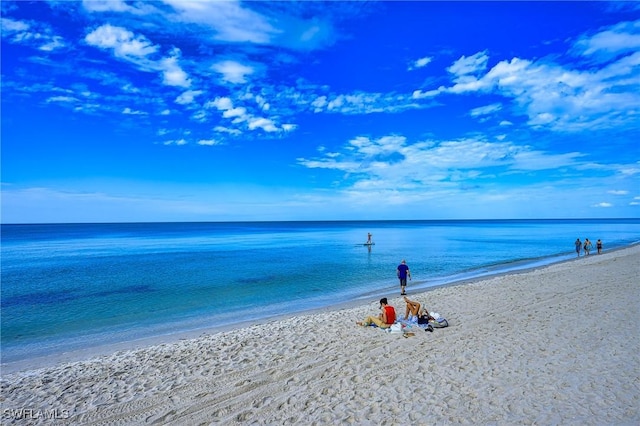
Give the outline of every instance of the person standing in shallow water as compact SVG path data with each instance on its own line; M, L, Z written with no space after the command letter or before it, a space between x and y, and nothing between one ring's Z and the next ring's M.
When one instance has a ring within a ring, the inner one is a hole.
M580 254L582 247L582 243L579 238L578 238L575 243L575 248L578 258L580 255Z
M600 254L601 254L602 250L602 243L601 239L598 239L596 245L597 249L597 253Z
M402 260L400 264L397 268L397 275L399 279L400 283L401 291L401 295L405 295L406 294L405 290L407 283L407 276L411 281L411 274L409 268L406 264L406 260Z
M586 238L584 243L584 247L585 256L587 256L589 255L592 248L592 244L588 238Z

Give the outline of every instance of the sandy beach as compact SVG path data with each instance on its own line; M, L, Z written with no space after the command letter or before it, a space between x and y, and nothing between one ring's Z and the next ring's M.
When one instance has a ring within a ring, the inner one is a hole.
M542 268L434 289L425 293L413 294L408 286L409 296L448 319L450 327L429 333L416 328L413 337L355 325L355 321L378 312L377 299L365 305L275 321L221 333L204 334L199 337L33 370L2 374L2 424L269 424L446 425L451 424L640 425L640 334L636 323L640 309L640 245L625 249L577 259ZM397 293L388 298L399 314L404 314L404 303Z

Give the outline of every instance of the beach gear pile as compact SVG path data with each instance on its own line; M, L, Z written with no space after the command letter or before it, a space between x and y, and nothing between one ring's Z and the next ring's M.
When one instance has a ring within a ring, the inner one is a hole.
M388 328L383 330L390 333L404 333L405 335L414 331L422 330L431 332L436 328L444 328L449 326L448 321L438 313L431 313L431 319L427 315L420 317L416 316L412 316L405 320L398 320Z

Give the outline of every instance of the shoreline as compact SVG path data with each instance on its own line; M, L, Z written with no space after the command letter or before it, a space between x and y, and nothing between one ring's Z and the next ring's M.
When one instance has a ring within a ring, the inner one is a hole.
M19 409L54 410L77 425L100 422L196 424L201 423L240 424L371 422L393 424L637 424L640 420L640 353L640 340L634 320L640 306L637 280L640 275L640 245L634 246L518 272L440 286L411 296L448 319L451 327L403 338L401 333L386 333L374 328L354 326L355 321L377 312L377 299L313 314L299 315L166 344L116 352L95 358L2 375L3 423L24 421L7 415ZM399 295L388 298L401 317L405 311ZM42 417L33 423L45 423Z
M216 334L227 331L233 331L261 324L267 324L300 316L313 315L320 313L356 308L364 304L369 300L376 300L382 297L395 298L381 289L355 299L317 308L310 308L291 313L287 313L263 319L256 319L241 321L229 324L215 325L171 332L97 345L76 349L58 351L52 354L26 358L8 362L1 362L0 369L5 375L22 371L53 367L63 363L76 362L98 357L110 355L115 352L138 350L154 346L166 344L173 344L177 342ZM555 256L514 262L525 266L519 267L500 267L495 272L466 276L467 272L458 273L450 277L462 276L464 277L426 287L421 285L429 280L418 280L408 287L409 296L425 296L430 292L440 288L444 288L470 284L503 276L530 272L538 269L583 259L584 255L579 257L563 254ZM622 246L615 246L606 250L602 255L640 246L640 242ZM395 296L397 285L389 286ZM598 256L597 252L588 257Z

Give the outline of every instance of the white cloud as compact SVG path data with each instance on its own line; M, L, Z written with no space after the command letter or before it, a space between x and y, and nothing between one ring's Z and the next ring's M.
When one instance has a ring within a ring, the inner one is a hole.
M446 70L454 76L454 81L457 82L465 83L470 76L477 75L486 70L489 58L485 50L484 52L479 52L469 57L463 56L456 61Z
M485 115L489 115L499 111L502 109L502 105L499 103L495 103L493 104L475 108L470 111L470 115L473 117L481 116Z
M173 48L167 57L156 60L149 58L158 52L159 48L142 35L137 35L121 27L117 27L106 24L97 28L85 36L86 43L92 46L112 51L115 57L135 64L142 70L147 72L152 71L161 72L163 76L163 83L168 86L189 87L191 83L187 75L177 63L180 56L180 49Z
M314 95L304 101L312 108L311 110L316 113L325 112L331 113L350 114L389 113L395 113L411 109L416 109L422 107L411 98L402 95L359 92L355 92L348 94L322 95L323 96Z
M439 95L444 92L444 87L443 87L433 90L423 91L419 90L415 90L412 94L412 98L415 99L433 98Z
M25 32L30 28L29 24L24 22L2 17L0 20L0 24L2 28L2 36L5 37L12 33Z
M228 110L233 108L233 103L231 99L227 97L219 97L211 101L207 102L204 106L208 108L213 107L219 110Z
M208 116L206 112L204 111L198 111L193 114L192 114L190 118L195 121L198 122L203 123L207 121Z
M1 33L2 37L12 43L26 45L33 47L39 50L48 52L67 47L62 37L52 34L51 28L41 23L35 24L31 24L24 22L2 17L0 23L2 29Z
M228 109L223 112L223 117L226 118L235 118L236 120L241 119L241 121L245 121L247 116L247 112L246 108L242 107L236 107L234 108Z
M204 92L200 90L188 90L179 95L175 100L175 103L183 105L191 104L197 96L201 95Z
M158 61L159 67L163 74L163 80L166 85L171 86L184 87L186 88L191 86L191 82L186 72L184 72L178 63L179 50L175 49L171 56Z
M574 44L574 49L586 56L594 56L604 60L608 60L619 54L637 52L640 48L640 20L633 22L623 22L602 31L591 36L585 36L581 38Z
M133 110L130 108L127 107L123 109L122 114L129 115L146 115L147 113L142 111L134 110Z
M54 96L49 98L45 101L48 103L55 102L70 103L74 103L79 102L79 99L69 96Z
M453 182L472 181L495 178L496 173L505 174L540 172L547 170L555 170L561 167L577 167L582 154L578 153L555 154L534 149L527 146L519 146L509 142L489 142L473 139L466 139L454 141L424 141L409 143L405 137L400 135L390 135L375 139L363 136L357 137L349 141L340 152L324 153L318 158L299 158L297 163L309 168L333 169L349 173L353 182L353 188L375 187L381 190L407 189L433 185L449 185Z
M271 43L273 37L280 32L269 23L267 18L249 9L243 7L239 1L232 0L228 1L195 1L173 0L163 0L163 2L173 7L177 13L176 19L184 22L199 24L213 29L215 33L214 38L218 40L230 42L247 42L261 44Z
M241 130L229 128L222 126L217 126L213 128L215 132L228 134L236 136L237 136L243 133L240 131Z
M412 70L422 68L429 64L434 59L430 57L423 57L412 62L408 69L408 70Z
M172 140L166 141L162 144L169 146L167 145L175 145L179 146L186 145L188 142L184 139L180 139L178 140Z
M614 195L626 195L630 192L626 190L609 190L611 191L607 191L607 193Z
M130 6L123 0L82 0L82 2L84 9L90 12L105 12L109 11L122 12L129 12L134 10L134 8Z
M608 208L613 207L613 204L606 202L600 202L602 203L598 203L594 205L593 206L593 207L600 208Z
M145 37L141 35L136 36L135 34L123 28L112 26L108 23L97 28L85 36L85 41L90 45L103 49L111 49L116 57L136 61L140 58L144 58L157 52L159 47L154 45Z
M252 67L246 66L235 61L227 60L214 64L212 67L212 69L222 75L222 80L232 83L239 84L247 82L246 76L250 75L254 73L254 69Z
M221 144L220 142L212 139L208 139L210 140L200 140L196 143L199 145L206 146L212 146Z
M254 130L260 128L267 132L275 132L279 131L279 130L273 121L269 119L259 117L250 119L249 118L248 127L250 130Z
M640 80L632 78L632 75L640 73L640 52L621 58L601 69L583 71L570 69L552 62L534 62L517 58L500 62L482 76L470 75L484 68L488 59L483 51L471 57L461 59L448 69L453 73L454 86L438 91L457 94L474 93L496 93L514 100L515 110L527 115L530 126L549 129L560 132L573 132L605 128L611 128L635 122L640 114ZM413 98L423 98L425 92L416 91Z

